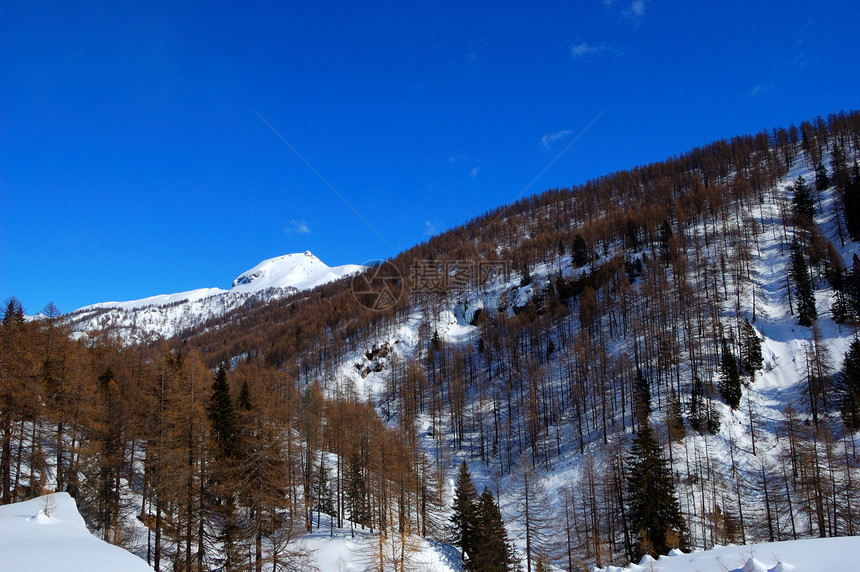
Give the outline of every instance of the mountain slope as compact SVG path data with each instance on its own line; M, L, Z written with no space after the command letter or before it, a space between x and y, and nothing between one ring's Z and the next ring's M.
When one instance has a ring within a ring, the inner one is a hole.
M139 482L160 469L152 443L174 443L187 463L184 485L150 492L177 519L198 484L211 479L215 427L204 411L213 366L229 363L218 388L242 403L243 434L249 446L239 453L254 475L228 483L240 499L270 482L277 485L264 515L306 531L318 525L322 513L378 533L381 544L411 531L442 540L450 512L454 472L465 461L476 485L496 494L510 535L531 571L542 561L567 570L626 563L659 550L855 534L860 528L860 462L856 453L857 432L843 424L842 409L851 403L837 370L860 321L860 226L856 204L860 175L851 172L860 151L860 114L853 113L711 144L660 163L616 173L574 188L553 190L496 210L412 248L363 276L362 288L387 294L386 305L363 305L344 280L322 284L311 294L245 304L162 345L126 347L115 344L70 344L62 369L50 318L30 323L4 319L2 351L22 350L5 361L14 390L13 437L37 467L28 478L26 465L9 469L23 484L45 476L42 448L48 434L49 461L73 470L61 436L99 435L100 421L78 413L72 398L100 404L107 421L115 403L131 405L116 429L133 428L132 444L115 457L122 474L139 472L123 494L139 494ZM662 499L674 496L682 516L661 529L641 521L643 449L633 445L650 433L649 466L661 466ZM83 449L76 454L97 481L104 458ZM238 502L235 516L252 531L255 512ZM799 301L815 306L818 316L802 326ZM255 452L268 450L280 462L258 464ZM217 533L224 525L201 510L199 516ZM181 538L166 540L165 555L181 551ZM239 282L266 280L263 267ZM32 423L34 412L45 411L47 423ZM256 520L259 534L277 530ZM252 546L254 536L246 533L239 542Z

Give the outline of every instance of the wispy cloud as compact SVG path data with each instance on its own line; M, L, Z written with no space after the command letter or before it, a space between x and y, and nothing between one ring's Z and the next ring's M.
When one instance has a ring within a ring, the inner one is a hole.
M620 13L620 15L636 24L640 23L646 13L646 5L649 0L633 0L629 2L623 1L619 2L615 0L604 0L604 5L609 13Z
M773 84L768 83L766 84L759 84L755 86L751 89L749 93L751 96L755 96L763 94L769 91L773 88Z
M283 229L286 234L310 234L312 231L308 224L303 220L289 220L289 226Z
M570 56L575 59L592 59L598 56L609 55L618 56L622 55L622 51L616 48L604 44L594 45L583 41L570 47Z
M543 145L545 149L550 149L553 143L568 136L572 132L569 130L562 130L557 132L549 134L544 135L541 140Z
M469 174L471 178L476 178L481 169L481 166L474 166L481 161L475 160L463 153L457 153L459 154L449 156L449 160L451 164L460 165L464 168L468 169Z
M634 0L623 13L624 15L636 18L644 17L645 13L645 6L646 0Z
M425 230L422 236L433 236L439 233L439 228L436 224L429 220L426 220L425 225Z

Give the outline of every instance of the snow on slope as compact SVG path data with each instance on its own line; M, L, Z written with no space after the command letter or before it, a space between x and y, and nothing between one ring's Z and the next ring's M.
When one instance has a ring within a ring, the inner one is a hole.
M83 307L69 314L67 318L78 335L103 328L114 328L125 341L137 341L162 336L166 338L211 318L222 315L251 300L273 300L345 277L360 271L364 267L352 264L334 267L329 267L309 251L302 253L290 254L265 260L236 278L229 290L218 288L204 288L172 294L165 294L124 302L103 302Z
M860 569L860 536L813 539L743 545L718 546L706 551L698 551L687 554L675 550L671 556L662 556L656 560L646 555L639 564L632 564L622 568L611 566L593 570L601 572L802 572L845 571Z
M61 570L67 572L144 572L153 570L145 562L124 549L107 543L93 536L87 529L73 499L66 493L55 493L23 502L0 506L0 569L5 571L44 570Z
M672 444L675 473L688 480L692 471L686 461L698 451L708 451L711 474L720 475L720 486L734 485L734 477L745 483L757 483L763 465L779 466L782 447L777 436L787 404L801 404L806 368L805 355L811 344L812 329L798 326L789 306L785 288L790 238L777 235L797 177L802 176L812 185L815 171L801 159L779 183L779 191L747 212L749 224L754 220L760 230L752 252L751 282L741 292L741 315L751 317L762 341L764 368L745 389L741 408L734 411L720 401L713 401L723 421L718 435L689 431L683 440ZM514 306L525 305L533 291L548 284L559 271L566 277L586 271L572 268L569 254L531 268L532 285L520 286L519 277L487 285L482 292L474 291L453 299L430 317L417 308L368 346L348 355L324 390L334 393L346 390L377 404L382 419L397 419L388 394L392 373L385 360L406 360L418 356L421 348L420 328L437 332L444 342L455 345L475 344L480 330L469 323L477 308L499 308L503 298L510 317ZM809 552L819 560L804 556L803 548L811 546L800 541L719 548L710 562L701 553L671 560L673 567L666 567L663 559L629 571L653 570L727 571L743 569L751 555L760 560L747 565L749 572L860 570L860 565L849 561L842 556L847 542L855 552L860 545L859 539L833 539L831 544L814 546ZM562 511L562 489L580 485L586 461L595 463L599 470L608 470L600 438L587 442L585 456L572 446L573 439L562 439L562 451L553 461L552 471L537 471L557 511ZM484 464L461 450L447 465L453 472L461 460L467 460L478 491L486 485L501 492L501 504L508 531L520 550L525 549L521 531L514 518L517 491L510 476L499 476L494 459ZM819 317L817 325L834 372L840 368L856 329L833 321L830 313L834 292L823 278L817 277L815 294ZM820 231L834 244L848 267L853 254L860 254L860 244L849 241L842 246L833 212L837 192L833 186L819 193L815 221ZM680 487L679 500L690 527L693 545L708 547L714 542L704 530L707 524L696 509L689 487ZM440 427L433 426L427 416L416 416L421 442L432 458L441 458L445 448L455 448L430 436L451 434L443 415ZM742 494L746 515L761 519L765 509L760 494L751 488ZM734 297L724 300L722 316L728 324L735 324ZM385 346L393 350L386 359L365 356L365 352ZM547 379L564 379L557 363L547 365ZM785 534L787 515L776 516L775 525ZM665 413L657 410L651 421L663 427ZM828 556L848 564L830 566L831 561L817 554L827 550ZM725 502L715 491L707 498L709 503ZM454 485L452 478L445 502L449 507ZM623 352L626 348L612 345L609 352ZM806 527L800 534L807 537L816 532ZM822 161L828 165L831 159L826 154ZM717 370L708 373L714 379Z

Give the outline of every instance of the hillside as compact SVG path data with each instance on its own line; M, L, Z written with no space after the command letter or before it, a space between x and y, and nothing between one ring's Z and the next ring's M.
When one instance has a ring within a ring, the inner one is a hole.
M114 531L133 513L160 532L158 562L199 556L214 564L269 561L331 515L334 529L361 528L394 553L406 553L409 538L449 539L456 471L465 461L478 493L486 487L499 504L507 532L527 569L543 562L565 569L624 564L669 550L852 535L858 531L856 431L860 426L860 379L842 365L860 322L860 176L854 165L860 151L860 113L849 112L703 146L660 163L608 175L575 188L551 190L482 215L349 280L332 281L300 294L257 301L199 321L160 345L116 344L116 336L94 334L87 345L65 339L62 319L20 322L11 303L4 321L4 378L13 381L6 434L22 464L5 455L3 499L20 495L36 484L76 490L95 530ZM672 508L657 523L643 518L650 501ZM205 494L199 486L206 481L218 484Z

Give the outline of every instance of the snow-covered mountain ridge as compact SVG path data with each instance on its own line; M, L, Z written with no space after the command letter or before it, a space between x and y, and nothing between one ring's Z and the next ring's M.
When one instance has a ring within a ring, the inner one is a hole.
M265 260L238 276L228 290L215 287L203 288L177 293L156 295L137 300L101 302L83 307L68 314L67 319L77 336L100 330L111 329L125 341L142 341L161 337L168 338L183 330L194 326L208 319L222 315L250 301L271 301L351 275L361 270L363 266L352 264L330 267L310 252L289 254Z

